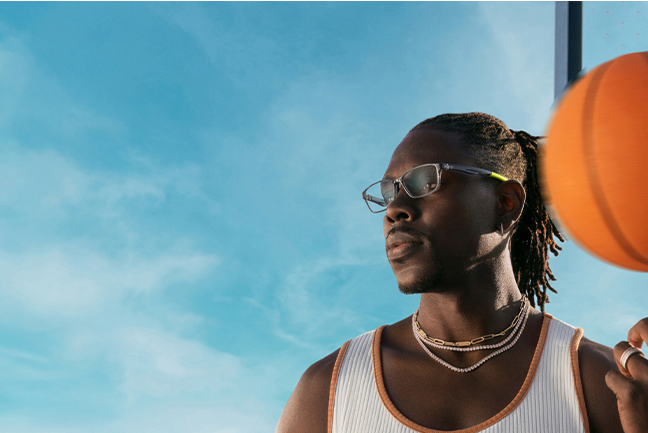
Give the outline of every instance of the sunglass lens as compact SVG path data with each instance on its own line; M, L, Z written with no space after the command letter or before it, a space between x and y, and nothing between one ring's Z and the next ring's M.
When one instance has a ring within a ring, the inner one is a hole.
M395 198L396 194L396 188L393 182L389 180L390 181L385 181L380 183L381 194L385 202L385 206L389 205Z
M423 196L433 191L437 188L438 176L436 167L430 165L416 168L410 172L403 178L403 182L411 194L415 197Z
M391 181L382 181L384 182L377 183L368 188L364 194L364 197L370 209L374 212L382 212L388 204L393 200L395 194L393 184Z

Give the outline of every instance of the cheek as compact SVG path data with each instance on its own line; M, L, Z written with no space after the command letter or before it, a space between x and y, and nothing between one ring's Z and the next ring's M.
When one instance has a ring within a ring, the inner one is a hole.
M497 214L497 202L490 196L480 197L479 201L475 203L470 212L470 218L481 228L480 233L484 234L486 233L490 233L496 230L497 223L498 219Z
M439 207L437 212L431 216L436 222L435 226L440 228L446 234L446 238L451 245L453 249L463 250L470 254L479 249L484 236L495 231L495 208L491 201L486 199L482 196L471 195L470 197L463 197L458 195L447 206Z
M458 208L457 210L465 224L473 231L482 234L489 233L495 230L497 203L493 193L489 187L483 183L476 186L470 193L458 198L457 203Z
M464 208L464 218L467 226L470 226L472 231L479 234L483 234L492 231L491 227L492 223L490 213L483 203L472 203L472 205Z

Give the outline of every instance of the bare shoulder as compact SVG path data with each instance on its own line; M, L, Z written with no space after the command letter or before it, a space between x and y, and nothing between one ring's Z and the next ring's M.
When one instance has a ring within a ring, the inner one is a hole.
M606 385L605 376L609 370L618 370L613 353L613 349L583 337L578 350L578 359L583 391L591 432L623 432L617 408L617 401L615 395Z
M336 360L340 351L339 349L313 364L305 371L292 394L282 414L277 427L276 433L300 433L304 432L321 433L327 433L328 405L331 380Z

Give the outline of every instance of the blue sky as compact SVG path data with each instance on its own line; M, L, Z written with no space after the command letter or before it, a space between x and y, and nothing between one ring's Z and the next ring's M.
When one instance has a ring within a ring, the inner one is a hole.
M0 4L0 429L9 432L272 432L285 403L304 368L356 335L413 313L419 298L400 295L384 254L381 219L367 211L359 192L382 175L391 153L409 129L422 119L445 112L483 111L502 118L510 127L542 135L553 103L554 3L4 3ZM601 263L569 241L560 257L552 260L558 292L546 310L565 321L584 328L587 337L611 345L624 338L629 327L648 312L645 299L646 276ZM648 50L647 3L585 3L583 66L588 69L624 53Z

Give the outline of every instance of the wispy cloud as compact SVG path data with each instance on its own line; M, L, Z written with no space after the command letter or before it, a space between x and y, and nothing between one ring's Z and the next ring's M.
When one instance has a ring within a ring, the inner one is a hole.
M0 290L6 297L3 308L11 310L19 305L21 310L65 316L88 315L97 308L112 305L128 293L146 293L162 289L178 282L191 282L211 272L220 262L214 254L192 250L185 239L179 239L153 253L147 253L146 243L139 242L139 247L129 246L130 235L140 227L138 220L127 211L128 202L133 200L154 207L164 202L168 193L181 191L194 197L201 189L192 167L148 168L142 173L133 174L88 172L72 160L52 150L32 151L11 146L0 150L0 183L3 193L0 197L0 213L22 221L18 227L0 226L0 235L4 240L4 248L0 250L0 267L3 275ZM101 238L88 239L85 233L96 231L101 226L103 239L118 240L125 245L121 250L107 249ZM78 230L57 235L54 230L62 226L75 226Z
M62 245L57 248L49 247L45 250L19 254L0 252L0 271L3 276L0 286L0 292L5 300L1 308L7 315L19 308L24 313L40 314L69 317L94 315L98 309L106 309L118 302L130 293L145 293L162 289L178 282L191 282L213 270L218 264L218 259L212 255L193 252L160 254L156 257L144 257L130 253L121 257L113 258L81 246L68 246Z
M272 393L267 375L259 378L259 372L246 365L241 358L214 349L194 340L179 337L160 329L138 326L122 326L105 333L87 345L85 350L96 351L95 356L87 358L82 362L78 359L68 361L74 369L83 371L97 356L110 362L111 376L116 378L115 388L104 390L115 404L110 410L113 415L109 418L84 419L80 417L58 420L40 420L36 417L23 417L17 414L0 417L3 430L25 433L55 432L60 433L101 432L168 432L251 433L272 431L277 421L266 416L272 403L259 399L265 392ZM29 377L32 385L41 381L60 384L60 398L65 398L66 385L71 373L58 365L58 377L52 372L40 371L37 366L27 373L25 365L19 371L15 365L9 370L24 380ZM11 350L10 355L30 364L44 364L51 369L52 361L39 356ZM6 354L6 350L0 349L0 354ZM261 391L250 392L258 387Z
M225 390L234 392L244 370L241 361L233 355L219 352L195 341L190 341L167 334L143 328L124 328L119 334L115 350L120 352L119 359L123 366L123 381L120 388L130 401L143 397L175 401L180 396L197 401L206 401L213 400Z
M150 162L144 163L141 159L133 161L133 166L123 172L88 170L72 159L52 150L32 150L20 149L17 143L9 143L0 149L0 187L4 190L0 199L1 213L21 213L29 219L39 218L48 220L69 217L73 209L87 215L88 210L97 217L113 216L121 201L136 200L150 200L151 205L158 205L165 201L169 192L177 192L190 198L199 200L209 207L216 205L202 192L200 167L190 164L170 167L155 165Z
M4 192L0 197L0 204L3 213L14 212L49 218L61 216L69 205L79 204L89 195L91 186L94 181L93 176L86 174L72 161L51 150L38 151L18 150L16 146L9 146L5 144L4 149L0 150L0 186Z

